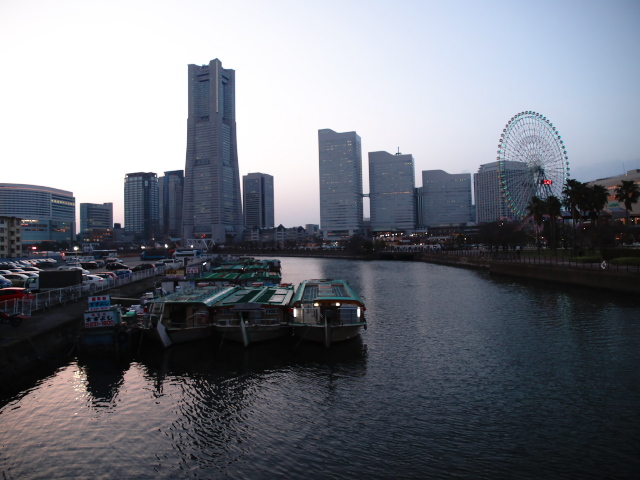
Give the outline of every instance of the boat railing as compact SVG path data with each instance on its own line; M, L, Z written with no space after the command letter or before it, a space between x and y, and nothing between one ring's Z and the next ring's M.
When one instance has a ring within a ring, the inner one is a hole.
M353 306L342 306L330 310L333 314L330 318L330 323L336 326L355 325L364 323L361 307ZM302 323L312 325L324 325L325 321L325 317L318 308L314 307L295 308L293 323Z

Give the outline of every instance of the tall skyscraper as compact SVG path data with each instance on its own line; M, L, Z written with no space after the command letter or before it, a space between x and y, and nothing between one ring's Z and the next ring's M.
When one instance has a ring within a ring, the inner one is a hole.
M158 231L159 208L158 187L158 181L156 173L145 173L139 172L135 173L126 174L124 190L125 228L125 232L134 236L135 241L148 242L157 239Z
M499 162L495 161L487 164L480 165L478 172L474 176L474 191L477 223L481 223L494 222L504 218L515 219L514 215L510 210L501 188L500 179ZM517 181L524 175L528 175L528 169L525 163L519 162L505 161L505 174L510 185L514 185L514 191L521 182Z
M372 232L389 232L411 234L415 229L415 177L414 160L411 154L392 154L382 151L377 152L369 152L370 207Z
M160 208L159 215L159 221L160 235L165 239L180 238L182 233L183 196L184 184L184 173L181 169L174 171L166 171L164 176L158 178Z
M182 239L186 242L192 239L208 239L218 243L236 239L241 240L244 226L240 188L236 133L235 96L235 70L223 69L220 60L214 59L207 65L188 65L188 102L187 141L184 192Z
M329 129L322 129L318 131L319 146L320 216L320 228L324 238L341 238L363 233L363 204L361 139L355 132L338 133Z
M422 196L422 225L427 227L440 225L463 224L471 221L472 211L471 174L450 174L442 170L428 170L422 172L422 181L423 185Z
M41 186L20 184L0 183L0 216L15 217L22 220L22 245L29 245L45 241L66 242L70 245L75 239L76 216L75 199L72 192Z
M274 228L274 185L273 176L261 173L249 173L243 177L243 200L245 223L245 228Z

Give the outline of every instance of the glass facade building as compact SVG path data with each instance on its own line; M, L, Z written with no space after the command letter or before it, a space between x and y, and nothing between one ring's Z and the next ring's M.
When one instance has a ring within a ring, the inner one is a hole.
M274 228L274 181L273 176L261 173L249 173L243 177L243 201L245 224L245 228Z
M329 129L318 130L319 147L320 216L320 227L323 237L327 239L349 237L355 234L363 234L363 199L361 138L354 132L338 133Z
M39 243L45 241L66 242L70 245L75 239L76 221L76 203L72 192L41 186L2 183L0 187L0 216L15 217L22 219L22 244L27 245Z
M160 204L159 220L160 236L166 239L175 239L181 237L182 229L183 196L184 186L184 172L180 170L163 172L166 174L158 179Z
M127 174L125 178L124 193L125 225L125 230L126 234L132 235L135 241L146 243L157 239L159 220L159 196L157 175L154 173L147 173L139 172Z
M214 59L207 65L188 65L188 104L187 137L182 227L182 237L184 242L188 242L192 239L209 239L219 243L242 239L244 224L240 186L236 133L235 96L235 71L223 68L220 60Z
M519 220L509 208L501 187L500 177L499 162L495 161L487 164L480 165L478 172L474 176L474 191L477 223L488 223L498 221L502 219ZM524 185L524 182L518 182L523 176L528 174L528 169L525 163L520 162L504 161L506 180L513 186L512 189L515 193L518 184ZM527 193L532 196L532 192Z
M450 174L442 170L428 170L422 172L422 203L421 208L422 214L421 225L428 227L444 225L459 224L471 222L472 216L472 201L471 174Z
M415 231L415 175L414 160L411 154L392 154L382 151L377 152L369 152L369 164L371 231L375 233L401 233L410 234Z

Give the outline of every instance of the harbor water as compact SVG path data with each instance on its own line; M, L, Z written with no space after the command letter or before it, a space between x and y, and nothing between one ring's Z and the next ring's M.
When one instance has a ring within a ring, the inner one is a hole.
M465 478L482 479L543 478L568 479L637 478L640 471L640 299L611 293L497 277L484 272L415 262L358 261L283 257L283 281L297 283L308 278L345 278L364 297L368 327L358 339L330 347L290 339L247 348L214 340L162 349L146 342L130 357L52 359L18 388L2 388L0 395L0 470L3 479L158 479L183 478L310 479Z

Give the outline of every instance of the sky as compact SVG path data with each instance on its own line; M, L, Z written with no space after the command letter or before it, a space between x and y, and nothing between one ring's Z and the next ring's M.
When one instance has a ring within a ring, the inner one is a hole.
M414 155L417 187L422 186L421 171L441 168L449 173L476 173L480 165L495 161L499 138L509 119L521 111L537 111L551 120L561 134L568 152L572 178L586 182L640 167L640 0L481 1L377 0L233 0L106 0L0 0L0 182L39 185L71 191L79 203L114 203L114 221L124 224L124 180L126 173L174 171L185 167L187 103L187 64L203 65L216 58L236 73L236 118L240 176L257 171L275 176L275 223L290 227L319 222L318 130L356 131L362 139L364 190L368 192L368 152L381 151Z

